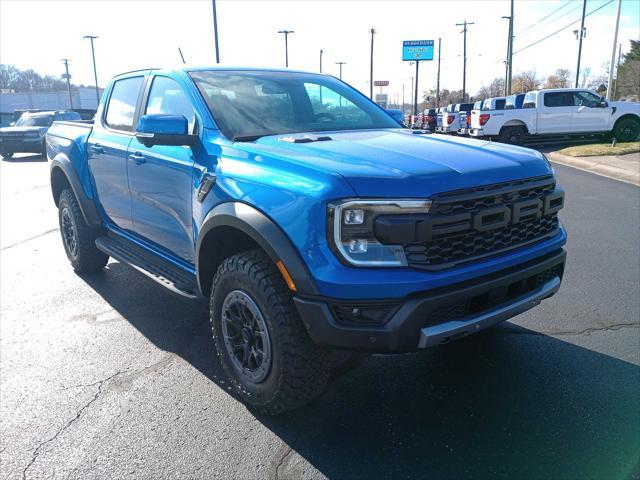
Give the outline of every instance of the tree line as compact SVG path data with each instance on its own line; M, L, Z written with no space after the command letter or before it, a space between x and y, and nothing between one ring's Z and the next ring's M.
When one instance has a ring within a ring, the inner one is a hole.
M66 91L67 85L66 81L51 75L41 75L31 69L22 70L11 65L0 64L0 87L3 91L24 92L43 92ZM71 88L74 92L79 88L84 87L84 85L73 85L72 83Z

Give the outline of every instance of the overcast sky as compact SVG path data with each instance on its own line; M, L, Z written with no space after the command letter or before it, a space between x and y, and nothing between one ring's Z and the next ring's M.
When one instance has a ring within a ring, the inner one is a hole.
M406 88L407 102L414 69L400 59L402 40L442 39L442 61L441 88L457 89L462 88L462 62L463 36L455 25L465 20L476 24L469 26L467 42L467 90L474 95L481 85L504 73L508 21L499 17L510 14L507 0L439 1L416 0L410 1L326 1L296 0L281 1L217 0L221 63L229 65L284 66L284 41L278 30L287 29L296 31L289 38L289 64L291 68L317 71L319 67L319 49L324 49L324 71L338 76L337 61L345 61L343 79L368 94L370 27L376 28L374 80L389 80L391 84L386 91L392 96ZM73 83L94 84L89 42L81 37L87 34L97 35L96 52L99 84L104 87L111 76L131 69L166 66L180 62L178 47L182 49L188 63L200 65L215 63L211 0L181 1L164 0L60 1L2 0L0 4L0 62L59 76L63 71L62 58L69 57ZM515 52L580 18L582 0L515 0ZM515 55L514 71L534 69L544 77L558 68L567 68L575 73L578 44L572 31L579 28L579 21L557 34ZM587 35L583 47L583 66L591 68L594 75L602 72L602 65L611 57L617 0L610 3L586 19ZM619 41L627 52L630 39L640 38L640 0L623 0ZM435 87L437 61L420 63L420 90ZM610 0L587 0L587 13L605 4Z

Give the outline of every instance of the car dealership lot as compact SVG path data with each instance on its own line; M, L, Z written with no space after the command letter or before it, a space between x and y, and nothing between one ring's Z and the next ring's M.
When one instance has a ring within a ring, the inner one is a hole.
M289 415L274 418L254 414L230 395L209 336L206 306L177 299L130 268L113 261L102 273L80 277L74 274L64 256L49 188L48 167L41 157L19 155L1 164L1 242L0 407L1 474L3 478L394 478L436 477L623 478L639 474L637 465L640 448L640 323L640 267L639 262L640 190L634 186L556 164L560 183L567 191L567 202L561 216L569 231L567 276L558 295L538 308L484 334L443 347L411 355L370 358L332 382L325 394L308 406Z

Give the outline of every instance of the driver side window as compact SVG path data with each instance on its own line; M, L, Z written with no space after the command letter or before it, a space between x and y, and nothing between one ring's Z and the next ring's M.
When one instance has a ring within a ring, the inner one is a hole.
M195 113L190 101L185 94L177 82L167 77L158 76L154 78L147 103L145 114L159 114L182 115L187 119L189 127L189 132L193 133L195 122Z

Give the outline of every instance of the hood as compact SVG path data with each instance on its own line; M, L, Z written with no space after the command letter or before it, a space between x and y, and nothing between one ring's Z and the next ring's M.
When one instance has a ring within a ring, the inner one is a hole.
M431 134L418 135L407 129L391 129L370 131L322 132L333 140L304 143L292 143L279 140L283 135L263 137L254 144L247 144L246 149L267 156L271 154L301 164L305 164L341 175L351 186L358 196L371 197L421 198L436 193L513 180L552 174L550 165L539 152L530 149L497 143Z
M608 105L612 107L616 107L620 112L632 112L636 114L636 115L640 115L640 103L636 102L614 101L608 101Z
M48 127L29 126L27 127L15 126L6 127L0 128L0 133L24 133L31 132L46 133Z

